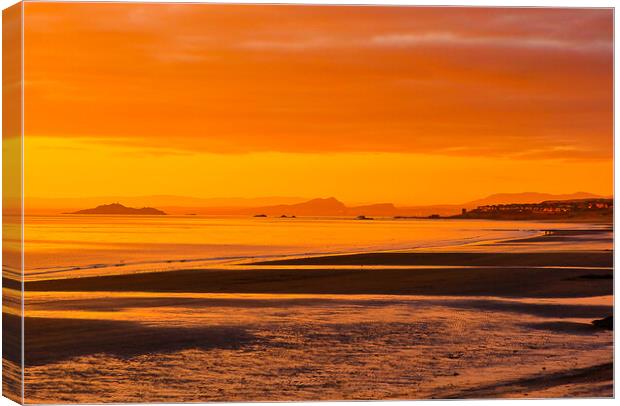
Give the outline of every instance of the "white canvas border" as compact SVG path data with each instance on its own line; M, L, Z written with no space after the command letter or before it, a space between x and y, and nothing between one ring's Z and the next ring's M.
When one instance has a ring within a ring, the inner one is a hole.
M444 6L511 7L566 7L587 8L602 7L606 8L615 7L616 2L607 0L592 0L588 1L578 0L463 0L426 0L422 1L408 0L313 0L309 1L299 0L278 1L251 0L233 1L220 0L200 1L172 0L150 0L143 3L219 3L264 4L306 4L329 5L392 5L415 6ZM611 404L615 399L553 399L549 400L465 400L443 401L376 401L372 404L381 405L390 405L395 403L405 406L418 406L435 405L439 402L462 402L472 406L493 406L505 404L530 406L551 405ZM280 403L259 403L266 406L303 404L309 406L319 406L328 402L282 402ZM615 117L617 117L617 107L614 102L614 158L618 151L619 146L615 142ZM18 2L14 0L0 0L2 10ZM330 406L349 406L360 402L329 402ZM16 405L16 403L2 396L0 400L0 406ZM614 48L614 79L618 71L618 56ZM614 159L614 192L618 177ZM614 367L614 383L618 381L618 369ZM614 101L616 98L618 91L614 81ZM138 2L129 0L115 0L109 2ZM614 278L614 292L618 286L618 279ZM614 361L617 357L617 347L614 347ZM231 402L226 404L233 406L243 404ZM163 406L177 404L169 403L157 403ZM617 22L617 16L614 12L614 27ZM618 214L620 209L616 206L614 216ZM614 255L614 269L617 257L617 251ZM81 2L73 0L61 0L65 2ZM0 153L0 174L2 158ZM614 45L616 41L616 33L614 33ZM26 0L30 2L39 0ZM0 40L2 30L0 28ZM0 97L0 108L2 102ZM0 187L2 181L0 176Z

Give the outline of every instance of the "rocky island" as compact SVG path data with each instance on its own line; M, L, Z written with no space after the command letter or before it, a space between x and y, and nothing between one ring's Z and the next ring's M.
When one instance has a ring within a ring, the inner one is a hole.
M112 203L114 204L100 205L94 208L81 210L63 214L88 214L111 215L166 215L165 212L155 208L149 207L137 208L127 207L121 204L117 203Z

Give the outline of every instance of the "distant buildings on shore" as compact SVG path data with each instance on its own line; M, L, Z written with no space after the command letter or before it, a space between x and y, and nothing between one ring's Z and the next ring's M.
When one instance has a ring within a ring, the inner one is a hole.
M453 218L521 218L532 217L536 218L549 217L572 217L613 216L613 199L584 199L582 200L546 201L545 202L530 204L504 204L480 206L473 210L468 211L464 208L461 214Z

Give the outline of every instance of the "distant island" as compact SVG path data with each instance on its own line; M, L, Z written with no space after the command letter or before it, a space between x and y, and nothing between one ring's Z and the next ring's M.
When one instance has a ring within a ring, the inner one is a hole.
M52 214L73 212L85 207L94 207L103 202L121 202L128 207L155 207L169 214L176 215L221 215L252 216L256 214L263 214L269 217L292 216L322 216L355 217L362 215L372 217L420 218L436 215L442 218L461 214L463 209L470 211L482 206L509 204L537 204L546 201L572 200L613 198L613 196L600 195L584 192L565 194L554 194L534 192L522 192L518 193L500 193L491 195L481 199L455 204L411 205L399 205L388 202L369 203L353 205L347 205L334 197L309 199L298 198L204 199L165 195L152 195L136 197L106 196L87 198L55 199L29 198L29 211L34 214ZM269 204L254 204L265 202Z
M94 208L81 210L73 212L62 214L84 214L117 215L166 215L166 212L150 207L137 208L127 207L118 203L112 203L114 204L101 205Z
M371 218L421 219L423 218L440 219L450 218L457 219L494 219L517 220L556 219L608 221L612 218L613 196L603 196L582 192L567 194L551 194L532 192L504 193L491 195L485 198L458 204L415 206L398 206L391 203L369 203L362 205L347 205L333 197L313 199L296 203L264 206L230 207L195 207L156 205L152 202L163 202L159 196L143 197L141 201L131 200L133 207L141 207L150 204L159 208L148 207L138 208L128 207L118 203L103 205L90 209L75 211L80 207L76 201L67 207L59 207L55 213L72 214L143 215L161 215L165 214L184 215L223 215L288 218L322 216L328 217ZM102 201L119 202L110 198Z
M507 193L492 195L484 199L468 202L461 205L413 206L396 206L391 203L380 203L352 206L348 206L334 197L313 199L302 203L232 209L227 214L252 214L256 217L312 216L327 216L350 217L360 220L370 220L374 217L391 217L397 219L419 219L423 218L438 219L450 218L455 219L503 219L507 220L550 219L556 218L577 220L584 219L607 220L611 218L613 210L613 199L582 192L560 195L529 192L511 194Z

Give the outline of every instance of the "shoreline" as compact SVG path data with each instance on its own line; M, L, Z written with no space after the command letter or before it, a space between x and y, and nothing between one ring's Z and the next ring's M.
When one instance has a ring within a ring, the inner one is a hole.
M240 265L253 265L275 261L285 261L312 258L365 254L420 253L466 253L470 251L486 252L489 247L495 247L494 253L501 253L498 249L511 244L513 249L519 247L518 253L528 253L527 247L537 248L539 242L559 242L573 244L569 251L585 251L577 245L584 241L579 237L606 234L612 234L606 240L613 244L613 228L589 228L587 229L556 229L518 230L529 235L517 237L460 239L451 241L436 241L437 245L409 245L359 248L322 252L287 253L263 255L221 256L206 258L176 258L130 262L102 263L33 268L26 270L25 281L36 281L131 274L138 273L170 272L191 269L214 269ZM590 251L602 251L601 246ZM18 279L9 277L7 283ZM558 247L555 252L567 251ZM19 276L12 273L7 270L9 276ZM553 253L553 250L546 249L543 251ZM469 264L457 264L465 267ZM427 265L439 265L431 263Z
M40 280L24 281L25 291L49 291L172 292L230 293L365 294L422 295L467 295L553 297L601 296L613 293L613 250L494 252L496 251L460 252L395 250L387 251L286 257L277 259L244 260L223 267L216 265L206 268L192 268ZM601 236L609 233L609 229L559 229L555 230L540 230L537 236L495 241L489 244L495 248L503 248L515 243L535 247L559 240L564 245L576 240L582 242L595 241ZM18 289L19 282L3 277L3 287Z
M114 275L125 274L119 272L130 270L135 273L168 272L187 269L190 264L194 270L201 266L212 268L219 265L238 264L250 264L260 261L341 255L350 255L354 254L404 252L422 250L441 250L452 249L457 250L481 244L493 245L506 241L514 241L516 237L486 237L484 238L471 238L433 241L431 245L413 245L409 243L372 247L351 247L345 250L289 253L278 253L262 255L221 256L202 258L176 258L126 262L98 263L89 264L31 268L26 270L26 281L33 281L39 280L30 278L79 271L114 270L107 275ZM516 238L533 238L544 235L542 230L519 230L522 234L526 233L531 235ZM155 269L144 270L140 267L164 266L169 268L155 270ZM57 279L73 279L73 275L57 278L53 277L40 280Z
M35 281L25 281L25 291L61 291L70 292L87 291L138 292L264 293L353 294L434 295L460 295L526 297L581 297L609 295L613 293L613 251L587 252L544 253L379 253L316 257L255 263L256 269L211 269L197 269ZM336 269L329 265L358 265L360 268ZM469 268L451 268L447 266L468 263ZM269 265L296 265L290 268L269 268ZM381 265L403 265L403 268L381 268ZM322 265L322 268L304 269L304 265ZM5 280L5 287L10 288L12 283ZM508 270L501 265L512 265ZM363 267L372 265L370 269Z

